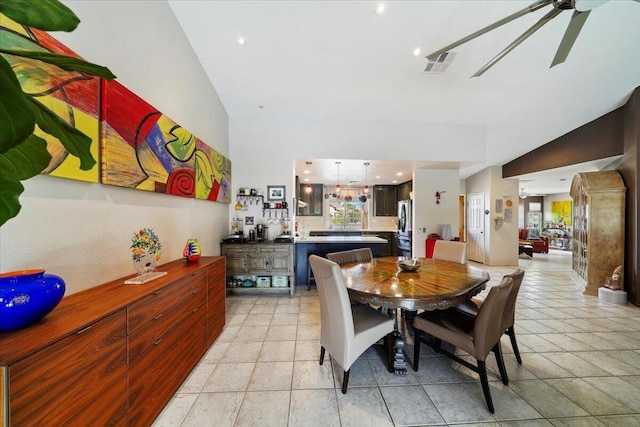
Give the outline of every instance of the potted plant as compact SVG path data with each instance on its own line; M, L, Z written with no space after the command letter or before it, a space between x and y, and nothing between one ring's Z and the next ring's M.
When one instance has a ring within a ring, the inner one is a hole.
M112 80L116 77L106 68L70 56L38 51L7 49L0 42L0 226L20 212L19 196L25 190L21 182L41 173L49 164L51 160L46 141L34 134L37 125L42 131L57 138L70 154L80 159L80 169L89 170L97 163L90 151L91 139L65 121L30 95L24 92L17 77L17 71L12 68L6 58L10 56L28 58L48 63L65 70ZM81 21L72 11L57 0L40 0L31 2L26 6L24 0L1 0L0 5L0 12L19 24L47 31L73 31Z

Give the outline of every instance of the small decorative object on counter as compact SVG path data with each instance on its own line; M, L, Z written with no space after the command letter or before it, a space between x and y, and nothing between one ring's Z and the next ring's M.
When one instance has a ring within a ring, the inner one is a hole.
M198 240L194 238L189 238L183 250L183 255L187 263L193 263L197 262L201 255L201 249Z
M25 270L0 274L0 331L7 331L19 329L30 325L42 319L56 307L64 295L66 289L64 280L58 276L51 274L45 274L45 270Z
M126 280L124 284L142 284L159 277L167 274L167 272L156 272L156 266L160 257L162 245L158 237L151 228L144 228L134 233L131 246L133 262L139 277L132 279Z

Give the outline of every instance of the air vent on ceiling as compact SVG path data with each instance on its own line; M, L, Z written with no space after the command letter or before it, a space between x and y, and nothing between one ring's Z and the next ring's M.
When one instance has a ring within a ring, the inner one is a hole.
M429 60L425 69L423 73L444 73L453 60L456 54L455 52L445 52L437 56L434 60Z

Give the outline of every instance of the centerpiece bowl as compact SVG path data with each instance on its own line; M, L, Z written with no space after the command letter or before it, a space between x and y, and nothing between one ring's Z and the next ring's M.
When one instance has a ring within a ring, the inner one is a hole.
M420 267L421 266L420 262L416 259L417 260L402 260L397 262L397 264L403 271L408 272L413 272L417 271Z

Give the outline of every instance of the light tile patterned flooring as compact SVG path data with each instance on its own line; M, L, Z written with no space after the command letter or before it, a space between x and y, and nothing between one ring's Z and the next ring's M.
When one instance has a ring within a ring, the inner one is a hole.
M502 345L510 381L505 387L499 379L493 356L488 359L491 389L496 411L493 415L488 412L476 374L423 346L419 371L397 376L386 371L380 345L369 350L352 367L348 394L340 393L342 369L326 360L323 366L318 365L320 325L319 303L315 290L299 289L294 298L269 296L230 296L227 300L227 324L222 334L156 421L155 426L338 426L444 425L525 426L640 426L640 308L599 302L597 297L586 296L577 291L570 278L570 252L553 251L549 254L534 254L534 260L519 259L519 263L526 271L517 306L516 331L524 364L516 364L508 338L503 337ZM484 267L492 275L490 286L516 267ZM413 350L410 339L406 348L410 359Z

